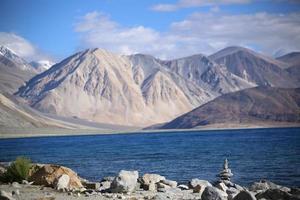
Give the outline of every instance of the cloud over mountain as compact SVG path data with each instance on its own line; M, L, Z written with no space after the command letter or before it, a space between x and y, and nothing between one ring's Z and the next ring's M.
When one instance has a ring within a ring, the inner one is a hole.
M21 57L26 59L28 61L34 60L45 59L45 58L49 59L49 56L48 56L43 53L41 53L41 50L36 47L36 46L26 39L21 36L14 33L2 32L0 32L0 45L4 46L8 48Z
M270 55L277 51L279 47L287 51L296 50L300 48L300 13L278 14L265 13L243 14L226 14L221 12L213 13L193 13L183 20L174 22L164 31L157 30L150 27L140 26L124 26L114 21L107 15L103 13L95 11L87 14L80 19L76 24L75 31L79 33L81 41L81 47L87 48L98 47L107 49L114 52L123 54L142 53L151 54L164 59L200 53L210 54L229 45L238 45L253 48Z

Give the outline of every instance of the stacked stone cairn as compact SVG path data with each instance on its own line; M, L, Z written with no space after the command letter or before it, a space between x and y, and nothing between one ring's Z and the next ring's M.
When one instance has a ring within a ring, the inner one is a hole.
M218 177L220 177L220 181L226 181L224 182L229 181L230 181L230 179L233 175L233 173L232 173L230 168L228 166L228 161L229 160L225 159L223 167L223 170L219 173Z

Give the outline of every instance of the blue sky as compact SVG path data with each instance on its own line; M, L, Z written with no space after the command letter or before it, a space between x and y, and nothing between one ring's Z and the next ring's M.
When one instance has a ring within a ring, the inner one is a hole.
M57 61L77 51L87 48L95 47L104 48L117 53L128 54L138 52L152 54L159 57L166 58L178 57L198 53L209 54L228 45L239 45L249 47L270 55L280 51L286 52L300 49L300 28L300 4L295 1L286 1L282 0L272 1L264 0L260 1L248 0L170 0L164 1L158 0L53 0L2 0L0 10L0 44L7 45L28 59L35 59L50 58Z

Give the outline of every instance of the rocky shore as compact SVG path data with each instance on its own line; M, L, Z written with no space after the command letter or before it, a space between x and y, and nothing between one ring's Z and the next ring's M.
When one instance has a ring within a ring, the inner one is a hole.
M138 171L130 171L122 170L114 177L104 177L100 182L90 182L80 177L72 170L67 167L49 164L34 164L31 168L28 180L24 180L20 182L4 183L0 183L0 200L68 200L79 199L102 200L117 199L140 200L167 200L171 199L186 200L190 199L207 200L300 200L300 188L290 188L278 185L266 180L261 180L252 184L247 188L231 182L232 173L228 165L228 161L225 160L223 168L217 176L218 178L215 182L211 183L205 180L201 180L196 178L191 180L185 184L178 184L175 180L170 180L165 177L158 174L147 174L140 175ZM5 173L7 166L0 166L0 176Z

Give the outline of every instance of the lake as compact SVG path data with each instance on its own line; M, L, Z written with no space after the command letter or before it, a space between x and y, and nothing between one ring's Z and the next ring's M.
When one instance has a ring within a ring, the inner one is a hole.
M138 170L140 174L146 173L157 173L165 176L169 179L185 183L193 178L198 178L213 181L217 180L216 176L221 169L225 158L229 160L229 166L234 174L232 181L245 186L261 179L267 179L279 184L290 186L300 186L300 128L282 128L278 129L260 129L209 131L162 133L144 133L109 135L79 136L39 137L34 138L0 139L0 162L10 161L21 155L29 157L33 162L44 163L53 163L63 165L72 168L81 176L89 180L98 181L103 177L116 175L120 169Z

